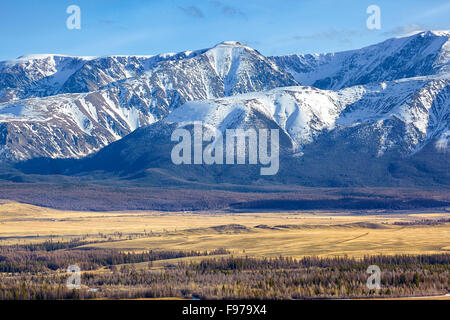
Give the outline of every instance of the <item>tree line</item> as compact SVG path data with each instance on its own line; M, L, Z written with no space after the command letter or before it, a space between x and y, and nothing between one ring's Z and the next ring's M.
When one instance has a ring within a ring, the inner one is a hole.
M211 299L304 299L327 298L364 298L438 295L450 292L450 254L367 256L360 259L345 257L307 257L296 259L288 257L266 258L244 257L233 257L228 251L221 249L210 252L188 251L163 251L125 252L114 249L98 249L82 250L78 248L59 249L54 251L38 250L17 246L2 246L0 250L0 299L88 299L101 298L124 299L173 297ZM68 275L64 269L70 264L78 264L83 271L81 275L81 290L69 290L65 285ZM378 265L381 270L381 290L369 289L366 285L368 275L366 271L369 265ZM152 261L204 255L210 256L187 262L179 262L165 265L161 270L152 267ZM148 262L147 265L136 267L135 263ZM96 269L107 266L100 273ZM218 258L218 254L227 256Z

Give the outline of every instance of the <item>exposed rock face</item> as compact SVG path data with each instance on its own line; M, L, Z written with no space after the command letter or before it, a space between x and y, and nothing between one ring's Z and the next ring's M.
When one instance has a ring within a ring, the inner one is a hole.
M450 31L428 31L418 33L412 36L389 39L381 43L355 50L335 53L292 55L271 58L281 69L292 74L296 80L305 85L311 85L323 89L339 89L351 86L376 82L381 82L411 77L444 74L448 74L450 70Z
M154 56L74 57L44 55L27 57L0 64L1 99L0 110L0 159L15 161L42 157L53 158L80 158L91 155L84 160L77 161L75 168L61 169L68 173L95 170L146 174L150 172L172 177L220 182L249 183L255 175L253 167L192 167L182 170L170 162L170 132L179 125L189 126L199 121L218 130L259 128L280 129L281 161L279 175L270 179L278 183L337 186L370 183L375 184L407 182L429 184L448 182L450 122L450 48L448 31L419 33L408 37L391 39L366 48L333 54L284 56L267 58L250 48L235 42L224 42L210 49Z
M1 158L15 161L39 157L81 157L94 152L140 127L159 120L187 101L219 97L298 84L289 74L279 71L275 64L254 50L235 42L224 42L210 49L149 57L130 56L126 57L117 56L97 58L56 56L46 55L24 57L14 61L4 62L0 65L1 100L0 109L0 124L5 142L0 145Z

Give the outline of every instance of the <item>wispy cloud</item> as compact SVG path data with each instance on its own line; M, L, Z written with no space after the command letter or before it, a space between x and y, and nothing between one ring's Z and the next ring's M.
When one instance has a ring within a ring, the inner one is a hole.
M178 6L178 7L181 11L187 15L192 17L201 19L205 17L204 13L203 12L199 7L195 6L190 6L186 7Z
M254 47L259 46L261 46L263 43L261 41L257 40L239 40L240 43L246 46Z
M313 40L324 41L337 41L343 44L352 44L352 38L362 36L364 35L365 31L348 30L344 30L328 29L330 30L319 31L311 34L303 35L299 35L293 36L293 40L302 41L306 40L309 41Z
M395 36L402 35L410 33L417 31L423 31L431 28L428 26L420 24L404 24L406 25L396 27L383 33L384 36Z
M247 15L244 12L237 8L229 5L227 5L220 1L214 0L216 1L211 1L211 2L215 7L220 9L221 13L225 16L235 18L240 18L247 19Z
M104 19L100 19L97 21L101 24L106 25L110 25L115 24L118 22L114 20Z

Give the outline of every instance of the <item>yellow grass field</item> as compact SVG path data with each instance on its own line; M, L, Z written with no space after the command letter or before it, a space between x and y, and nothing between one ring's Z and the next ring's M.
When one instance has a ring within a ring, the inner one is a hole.
M58 239L67 239L75 237L86 237L86 239L101 239L106 242L89 245L104 248L119 248L132 251L167 249L172 250L211 250L222 248L229 250L233 254L263 257L284 256L300 257L309 255L328 256L344 256L361 257L365 255L388 254L410 254L450 252L450 223L442 223L434 225L394 225L395 222L411 222L423 220L436 220L450 217L449 212L404 212L393 214L384 214L377 212L366 214L347 212L325 212L321 211L293 212L262 212L240 213L216 212L157 212L153 211L113 212L88 212L62 211L13 202L3 201L0 205L0 244L24 243L42 241L52 237Z

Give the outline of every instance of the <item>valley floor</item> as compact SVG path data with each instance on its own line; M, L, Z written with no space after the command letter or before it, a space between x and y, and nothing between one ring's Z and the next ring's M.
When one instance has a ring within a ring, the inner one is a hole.
M381 211L348 211L332 212L328 211L238 212L211 211L181 212L136 211L106 212L63 211L12 202L4 202L0 207L0 244L20 244L43 241L51 238L55 240L60 239L80 238L105 241L89 246L101 248L113 248L135 251L150 250L213 250L220 248L228 250L234 254L258 257L268 257L287 256L299 258L305 256L349 256L358 258L365 255L384 254L417 254L450 252L450 214L444 210L403 211L392 213Z
M340 298L382 298L439 296L435 299L448 299L450 264L450 214L447 207L442 209L388 212L383 210L361 211L295 211L263 212L196 211L192 212L132 211L109 212L63 211L4 200L0 204L0 258L0 296L7 299L102 298L261 298L265 299ZM64 288L66 269L69 263L81 264L84 287L78 294ZM367 290L365 282L367 278L366 269L370 264L378 264L383 270L383 291Z

